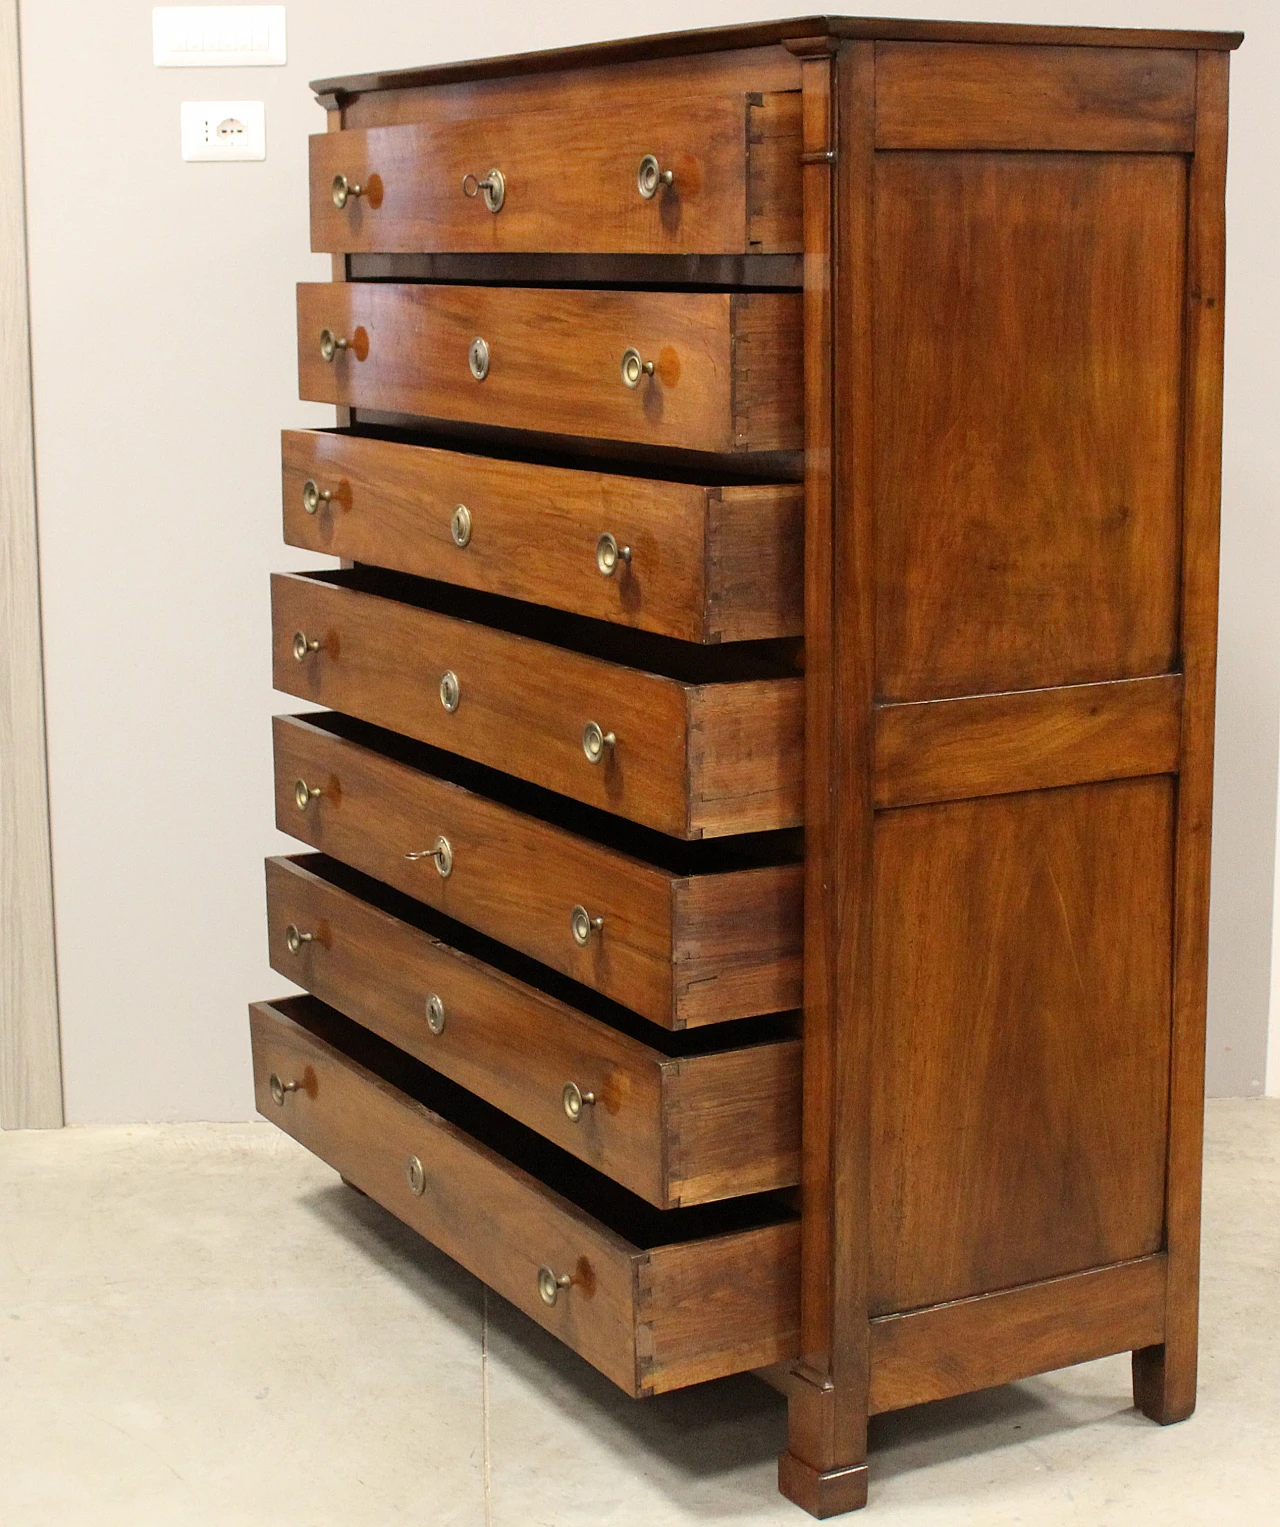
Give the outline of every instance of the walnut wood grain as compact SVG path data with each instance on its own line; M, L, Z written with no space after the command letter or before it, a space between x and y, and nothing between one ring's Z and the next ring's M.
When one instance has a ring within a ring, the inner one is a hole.
M880 706L875 717L875 798L881 808L1037 789L1094 781L1174 772L1178 768L1181 743L1182 675L1167 674L1149 678Z
M347 283L298 286L299 395L311 401L472 423L716 453L788 451L803 443L799 296L782 293L641 292ZM632 390L622 381L621 362L627 348L635 348L656 370ZM491 349L488 376L478 382L467 359L474 338L483 337ZM353 347L326 364L318 348L324 328L350 340Z
M682 1028L797 1007L800 993L801 867L791 864L683 876L523 813L331 733L302 717L280 717L274 722L277 824L282 831L523 952L667 1028ZM409 862L404 854L429 848L442 833L453 847L453 872L442 880L430 858ZM571 913L575 904L605 921L584 949L571 936ZM298 778L325 792L300 811L293 795Z
M872 1092L870 982L873 812L871 770L875 592L873 470L874 48L857 42L833 62L819 50L805 60L806 374L806 870L801 1353L789 1402L787 1450L779 1458L779 1487L787 1497L819 1517L833 1515L867 1503L869 1121Z
M482 83L478 78L434 81L428 85L409 82L391 89L373 89L341 96L345 125L358 129L419 122L442 123L539 111L553 105L576 111L586 121L607 119L622 100L634 96L646 100L733 96L744 100L753 95L798 91L800 80L798 63L783 46L731 48L664 58L638 58L604 67L572 67L539 71L491 71Z
M776 95L754 99L740 91L679 98L664 90L660 109L649 92L619 93L606 114L586 114L576 105L557 100L532 109L313 136L310 141L311 247L317 251L654 253L785 253L799 251L798 114L775 106ZM491 213L482 195L466 196L464 177L482 178L496 167L505 179L501 210ZM675 177L646 200L636 185L640 161L650 153ZM363 191L336 208L330 190L338 173Z
M689 641L710 642L797 636L803 629L802 590L798 577L803 557L802 489L797 485L715 487L522 462L367 437L318 431L282 432L282 485L285 540L291 545L567 610ZM597 541L607 532L632 553L609 578L601 575L596 560ZM467 545L457 547L449 525L459 503L468 509L471 528ZM303 506L303 487L309 480L333 496L312 513Z
M948 152L880 154L876 161L876 690L884 700L923 699L1164 673L1177 666L1180 538L1179 476L1186 182L1184 162L1173 156ZM1087 53L1104 66L1122 55Z
M256 1102L263 1114L335 1168L344 1178L422 1234L634 1396L707 1379L787 1357L794 1348L797 1225L774 1223L668 1246L659 1239L642 1248L313 1031L338 1035L311 998L251 1006ZM540 1299L537 1279L542 1265L572 1279L551 1307ZM406 1161L411 1154L421 1162L426 1190L416 1196L407 1184ZM276 1105L268 1083L272 1073L299 1086Z
M1164 1342L1134 1352L1134 1402L1161 1424L1185 1419L1193 1411L1196 1399L1208 931L1217 632L1224 322L1228 56L1203 53L1198 58L1196 144L1190 178L1183 489L1182 659L1185 677L1176 840L1173 1023L1166 1230L1169 1270Z
M886 41L876 45L876 148L883 150L1025 150L1176 153L1189 151L1194 143L1196 55L1188 50L1117 49L1101 54L1087 47L1027 46L1012 50L1002 45L951 42L909 43Z
M702 70L721 60L730 68L742 68L744 50L758 71L759 60L783 54L778 45L790 39L807 39L814 45L829 40L884 40L1085 46L1097 48L1178 48L1232 50L1241 44L1242 32L1034 25L822 16L812 16L605 41L564 48L320 79L310 87L319 94L358 98L352 105L377 103L385 92L404 93L429 87L463 87L479 81L499 80L537 86L545 74L623 74L627 68L648 67L659 73L675 69Z
M801 813L798 753L802 724L802 684L798 678L691 685L320 579L276 574L272 581L274 683L277 689L480 761L500 762L504 770L682 839L797 826ZM595 764L583 752L583 728L592 721L617 739ZM453 713L443 708L438 687L446 670L456 675L461 696ZM322 645L299 663L293 651L298 631Z
M713 1364L723 1372L742 1372L796 1353L799 1317L799 1237L796 1223L786 1223L701 1242L655 1248L638 1271L638 1291L647 1316L636 1332L638 1384L647 1392L657 1392L702 1381Z
M268 927L272 967L341 1012L460 1084L662 1209L784 1187L798 1181L799 1119L799 1041L782 1039L698 1055L670 1056L457 948L431 932L364 900L325 874L323 858L267 860ZM596 1098L575 1123L566 1115L561 1094L570 1081ZM438 1035L427 1024L427 1001L433 994L444 1003L444 1027ZM295 950L287 942L289 926L313 936Z
M1160 776L885 812L877 819L872 1132L871 1313L895 1313L1153 1253L1162 1248L1170 1050L1174 782Z
M1159 1340L1163 1336L1167 1259L1162 1253L907 1313L876 1318L871 1322L871 1409L877 1413L969 1392L1120 1352Z

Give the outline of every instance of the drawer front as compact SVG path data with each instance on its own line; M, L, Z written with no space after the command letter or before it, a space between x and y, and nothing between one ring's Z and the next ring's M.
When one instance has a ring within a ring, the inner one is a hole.
M802 867L793 865L682 878L395 761L298 718L284 717L274 725L277 823L281 830L550 966L666 1028L680 1028L799 1007ZM573 910L580 905L592 921L585 946L575 939ZM441 876L438 859L425 855L443 835L449 844L449 874Z
M798 1315L798 1225L790 1223L642 1251L525 1172L293 1020L307 1011L307 999L279 1004L256 1004L250 1009L257 1107L269 1119L631 1393L648 1393L781 1360L796 1353ZM539 1273L544 1267L569 1280L549 1306L539 1294Z
M803 448L802 298L793 292L748 294L577 290L351 282L298 286L298 354L301 397L337 405L561 435L590 437L706 452L793 451ZM642 367L632 387L624 376L624 356L634 350ZM346 345L331 351L325 334Z
M605 115L588 115L562 104L491 115L317 135L309 140L312 249L322 252L792 253L802 250L800 92L729 93L660 101L652 91L616 93Z
M788 1039L676 1060L455 948L309 870L306 860L272 859L266 864L271 963L279 973L663 1209L788 1186L799 1180L799 1040Z
M800 484L707 487L496 459L371 438L314 431L284 431L282 438L284 537L290 545L566 610L688 641L711 642L799 636L803 630L803 490Z
M797 826L802 814L803 681L799 678L694 686L311 577L276 575L272 580L274 682L277 689L484 763L618 815L684 839ZM591 726L614 741L588 753L583 735Z

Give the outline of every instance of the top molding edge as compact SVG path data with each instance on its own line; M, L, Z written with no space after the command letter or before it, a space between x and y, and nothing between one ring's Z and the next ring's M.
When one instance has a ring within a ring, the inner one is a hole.
M614 40L506 56L315 80L310 86L324 105L336 108L345 98L369 92L429 86L780 44L790 39L830 38L843 40L994 43L1232 51L1241 45L1244 33L905 20L830 16L817 16Z

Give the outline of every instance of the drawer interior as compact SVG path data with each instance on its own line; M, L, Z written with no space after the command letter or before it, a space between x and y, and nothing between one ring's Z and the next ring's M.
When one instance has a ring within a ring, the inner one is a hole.
M272 1004L295 1023L520 1168L641 1250L695 1241L796 1219L784 1193L765 1193L686 1208L660 1210L513 1119L310 996L286 998Z
M311 581L391 600L456 619L469 621L608 661L696 685L794 677L803 671L803 643L793 638L709 644L687 642L493 594L366 565L351 568L298 574Z
M394 443L434 447L472 455L545 466L615 473L619 476L658 479L714 487L730 483L741 486L803 481L802 456L796 453L726 457L693 452L660 453L624 444L536 435L494 426L470 426L459 422L426 420L411 416L389 416L375 410L352 410L352 424L326 428L316 433L345 434Z
M411 253L383 253L352 251L346 255L348 279L406 284L411 282L499 286L650 290L801 291L803 287L803 256L799 254L683 254Z
M680 876L721 873L798 862L804 854L801 828L694 840L679 839L625 819L479 763L336 711L322 711L291 718L298 722L364 747L385 757L484 796L523 813Z
M449 948L456 949L580 1011L670 1059L712 1054L793 1037L799 1032L799 1014L769 1014L684 1030L668 1030L652 1023L601 994L365 874L320 852L287 856L306 871L428 935Z

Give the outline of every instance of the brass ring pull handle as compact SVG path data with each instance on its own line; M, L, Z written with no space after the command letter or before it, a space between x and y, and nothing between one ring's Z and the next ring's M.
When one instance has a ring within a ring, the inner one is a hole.
M566 1274L556 1275L550 1267L543 1266L538 1269L537 1284L540 1297L545 1304L553 1307L556 1303L560 1290L570 1288L572 1281L571 1275Z
M296 956L300 954L303 946L315 940L315 934L308 932L302 932L295 924L289 923L285 931L285 939L287 947L290 953Z
M472 531L472 518L469 510L465 505L459 504L454 509L450 522L450 531L453 542L458 548L465 548L469 543Z
M330 502L333 497L333 491L326 489L320 489L317 483L312 479L307 479L304 484L302 491L302 500L305 511L313 515L317 512L321 504Z
M299 630L294 633L292 640L292 653L295 660L300 663L304 662L310 654L317 652L321 649L321 642L316 639L308 638L305 632Z
M505 177L499 169L491 168L485 177L481 178L470 172L463 178L462 187L464 195L473 200L482 190L485 204L490 212L496 214L501 210L505 197Z
M426 1184L426 1176L423 1164L419 1157L415 1155L410 1155L406 1158L405 1165L406 1179L410 1190L414 1196L422 1197Z
M580 1123L584 1107L594 1105L596 1101L595 1092L584 1092L574 1082L568 1082L562 1092L562 1106L565 1114L571 1123Z
M632 554L630 546L620 545L613 534L605 532L597 539L595 557L598 570L604 577L613 577L619 562L630 565Z
M428 996L426 1007L426 1019L429 1030L434 1035L439 1036L445 1029L445 1011L442 999L438 994L433 993Z
M674 172L670 169L664 170L660 168L658 159L653 154L646 154L640 162L637 175L637 186L640 196L646 200L653 199L660 185L672 186L674 182Z
M300 1090L302 1084L297 1081L283 1082L279 1075L273 1071L269 1078L269 1089L273 1100L278 1107L283 1107L287 1094Z
M351 341L344 337L337 337L332 330L326 328L321 331L319 343L321 358L327 362L333 362L337 354L350 348Z
M451 714L457 711L460 703L460 683L454 671L448 670L441 677L439 687L439 697L443 708Z
M644 375L653 376L655 369L654 361L643 361L639 351L633 347L628 347L623 354L621 365L622 380L629 389L636 389Z
M340 173L334 176L331 187L331 195L334 206L339 209L343 209L350 198L360 198L365 192L365 187L350 181L346 175Z
M325 791L320 787L310 787L303 778L299 778L295 781L294 794L295 803L300 811L305 811L312 800L323 795Z
M585 908L580 903L573 907L571 914L571 933L576 944L581 947L587 947L593 932L602 934L604 923L603 917L591 917Z
M442 879L450 877L453 866L453 851L447 838L442 835L437 837L433 846L426 850L407 852L404 857L409 861L416 862L429 858L434 860L437 871Z
M590 763L599 764L605 756L605 749L614 747L617 741L615 732L604 732L596 721L589 721L583 728L581 741L584 754Z

